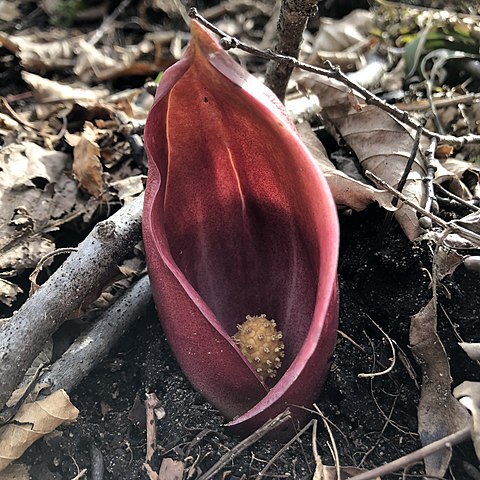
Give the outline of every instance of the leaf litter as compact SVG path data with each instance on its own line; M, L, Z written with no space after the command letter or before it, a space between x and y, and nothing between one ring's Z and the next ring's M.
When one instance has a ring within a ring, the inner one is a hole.
M395 188L412 152L414 131L343 85L317 76L292 83L308 93L298 127L324 172L339 204L344 238L340 268L341 326L346 336L339 341L330 378L319 405L340 432L337 439L342 464L371 468L419 447L419 439L426 444L459 428L466 415L461 403L472 412L476 432L477 386L471 382L451 395L451 386L476 377L478 368L450 338L460 330L465 341L460 344L476 360L478 336L473 324L478 312L469 300L478 297L476 273L464 267L480 247L473 238L421 226L416 209L407 205L392 206L392 195L360 175L367 168ZM151 78L178 59L186 42L181 9L160 1L138 10L135 1L119 23L101 25L101 36L92 43L92 32L56 28L40 29L25 22L19 32L9 27L23 3L17 1L1 20L7 25L0 35L1 54L18 58L25 100L4 88L5 99L0 108L0 131L3 143L0 153L0 298L7 318L25 300L28 284L25 279L43 257L66 245L74 247L94 224L143 191L146 171L142 156L136 152L140 130L153 100L151 90L135 81ZM78 474L74 463L91 469L90 448L96 441L81 428L99 433L104 440L99 443L109 478L141 478L143 430L133 430L127 417L137 395L152 389L161 397L166 415L158 421L162 440L155 455L164 461L174 455L177 469L192 479L221 455L218 444L230 449L239 442L223 429L221 418L190 389L167 349L157 323L147 318L134 327L138 344L124 337L116 353L72 394L73 403L80 408L79 420L52 438L39 441L23 455L31 478L46 478L55 471L65 478ZM338 22L314 18L305 39L302 57L320 66L327 59L355 73L367 66L379 45L398 48L425 32L425 10L405 9L385 1L367 11L358 11ZM457 136L480 133L478 87L475 82L431 84L432 98L422 84L436 78L415 79L404 91L405 73L398 67L394 77L379 77L375 92L400 99L396 103L435 131L438 123ZM478 233L479 152L478 142L438 152L433 184L440 210L431 212L474 233ZM259 44L273 7L267 2L258 5L232 0L205 9L205 15L226 31L252 44ZM110 286L58 334L57 345L68 343L99 311L111 305L119 291L144 269L141 248L118 269L123 274L112 277ZM251 448L253 458L238 456L224 479L256 474L280 447L267 441ZM421 144L403 191L414 204L425 206L427 195L425 145ZM370 329L368 315L375 319L393 340L401 359L389 373L366 382L351 375L390 362L385 338ZM306 451L292 446L280 456L274 471L285 475L297 463L298 474L310 479L315 463ZM468 26L464 35L476 38L475 27L446 3L442 16L431 10L435 28L448 30L462 21ZM462 476L462 465L446 451L425 461L426 474L443 475L448 466ZM379 207L393 211L411 244L395 226L385 233L382 229L383 215ZM323 432L314 440L325 463L334 463L326 444L331 440ZM238 55L256 75L262 76L265 68L237 49ZM47 441L64 460L60 468L41 449ZM437 299L431 300L431 262L436 262ZM359 175L352 176L338 160L342 156L358 167ZM98 421L97 394L109 407ZM448 73L464 74L452 60L443 65ZM304 107L317 94L321 112ZM17 457L31 443L29 438L17 452L3 455L9 458ZM138 12L136 34L126 28ZM428 54L416 45L417 64ZM151 28L157 15L166 28ZM420 374L421 392L415 388L415 373ZM122 442L135 445L133 458ZM324 470L335 479L334 467L324 465ZM412 63L407 50L400 62ZM42 276L59 263L53 259ZM105 385L105 391L98 391L98 380ZM420 366L408 352L410 345ZM111 34L115 31L125 33L123 38ZM311 446L312 439L305 438L304 446ZM411 339L407 342L409 317Z

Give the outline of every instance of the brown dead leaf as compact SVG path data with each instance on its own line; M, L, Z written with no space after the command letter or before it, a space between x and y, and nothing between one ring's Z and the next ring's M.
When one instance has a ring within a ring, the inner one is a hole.
M326 60L331 61L342 68L343 71L350 71L358 69L365 61L363 54L367 52L371 47L368 37L369 31L373 26L374 16L372 12L358 9L351 12L343 18L338 20L325 17L321 18L318 33L313 43L311 55L307 58L307 63L317 65Z
M480 458L480 382L465 381L453 390L454 397L458 399L463 406L469 410L472 416L473 426L472 438L477 458Z
M437 322L436 301L432 299L428 304L415 315L411 317L410 332L410 345L423 374L420 400L418 410L418 429L422 445L427 445L459 430L469 425L470 420L466 411L451 394L451 385L452 381L448 359L445 350L436 330ZM426 473L431 476L438 477L443 477L448 467L451 456L451 450L444 449L429 456L424 459Z
M0 269L5 270L11 269L17 273L25 268L34 267L40 258L54 249L54 243L43 232L50 220L50 208L54 194L54 184L60 178L69 158L65 153L47 150L33 143L26 142L22 144L11 144L0 151L0 202Z
M18 8L18 1L6 0L0 0L0 20L7 22L11 22L20 16L20 11Z
M135 197L141 193L144 189L144 183L143 183L146 178L144 175L137 175L120 180L116 181L109 185L117 190L118 194L118 198L123 202L127 202Z
M435 260L437 267L438 280L442 279L446 276L452 275L458 266L464 262L465 256L459 254L454 250L450 248L446 248L440 247L436 253Z
M122 75L145 75L152 74L158 71L158 67L153 61L154 43L148 40L144 40L140 44L123 47L116 46L99 48L90 44L86 40L80 39L76 47L77 56L74 72L80 79L86 83L90 83L93 77L102 82ZM140 61L141 57L148 54L152 54L152 61Z
M74 147L74 157L72 169L75 176L84 190L92 196L97 199L101 198L104 188L103 177L102 179L103 170L102 165L99 159L100 155L100 149L95 140L97 136L94 125L89 122L85 122L84 129L80 135L66 133L65 137L68 143Z
M26 70L36 72L43 72L56 69L72 68L75 64L75 52L81 37L73 38L69 37L63 39L43 42L39 41L40 35L33 35L29 36L19 35L10 35L0 32L0 44L16 55L20 60L22 65Z
M8 306L11 306L15 300L17 295L23 291L19 286L8 281L0 278L0 302Z
M23 80L31 87L34 97L37 102L35 106L37 117L41 119L47 118L52 112L58 110L60 104L72 104L76 102L96 103L99 99L106 98L109 94L109 90L102 88L90 88L80 85L67 85L62 83L47 79L35 74L23 71L22 76Z
M387 113L376 106L365 104L364 100L345 85L337 81L304 73L298 83L308 91L317 95L322 109L321 115L329 131L335 135L339 134L356 154L363 169L372 171L390 185L396 187L401 178L414 144L414 139L410 131ZM426 193L423 179L426 173L423 156L418 153L402 193L411 201L423 206L426 198ZM408 238L412 240L416 239L422 231L418 223L416 212L413 208L403 205L394 214Z
M182 480L184 472L184 465L182 461L175 460L171 458L163 458L158 475L158 480Z
M388 192L378 189L354 179L337 169L329 159L323 146L312 130L309 124L305 122L296 126L304 142L312 154L326 178L337 205L351 208L357 211L363 210L370 204L374 202L378 202L380 206L388 210L395 210L391 203L392 196Z
M480 343L474 343L460 342L459 345L472 360L476 361L480 361Z
M19 458L28 447L40 438L56 429L60 424L71 422L77 418L79 411L70 401L69 397L64 390L59 390L42 400L24 404L19 410L14 418L15 422L0 428L0 471L2 470L13 461Z

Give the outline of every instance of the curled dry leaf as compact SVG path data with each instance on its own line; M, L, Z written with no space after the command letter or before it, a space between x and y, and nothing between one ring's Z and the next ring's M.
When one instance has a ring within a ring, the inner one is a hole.
M480 382L465 381L454 389L453 394L460 402L463 406L469 410L472 416L473 426L472 438L477 457L480 459Z
M469 422L469 417L466 411L450 393L452 380L447 355L436 329L437 321L435 300L431 299L427 305L411 318L410 331L410 342L412 350L422 370L422 379L421 396L418 411L418 429L421 441L424 446L468 426ZM437 477L443 477L448 467L451 456L451 450L444 449L424 458L426 474Z
M480 361L480 343L472 343L462 342L458 344L472 360L476 361Z
M59 103L89 102L94 102L109 95L109 90L102 88L89 88L80 86L68 85L55 81L47 79L35 74L23 71L22 76L23 80L30 86L33 92L35 100L38 102L35 107L37 116L40 119L45 118L54 111L58 110Z
M83 82L90 83L94 77L98 80L103 81L123 75L148 75L158 72L158 66L152 61L139 61L143 55L153 52L154 48L153 42L146 40L137 45L133 45L126 47L118 47L120 46L98 48L90 44L82 38L78 43L76 50L76 64L74 68L74 72Z
M297 124L297 129L303 141L310 151L313 157L320 167L325 176L337 205L351 208L356 211L360 211L364 209L370 204L377 201L379 205L388 210L395 210L391 203L392 196L386 191L377 189L367 184L354 179L343 172L335 168L334 164L329 160L326 152L322 144L312 130L308 123Z
M340 20L337 20L325 17L320 19L320 25L319 32L314 41L311 54L306 61L312 64L317 65L325 60L329 60L341 67L343 71L350 71L359 67L364 60L363 54L368 51L371 47L368 37L369 31L373 26L374 16L372 12L358 9L351 12Z
M0 302L8 306L11 306L17 295L23 291L19 286L4 279L0 279Z
M442 279L446 276L452 275L458 266L464 262L465 256L458 254L454 249L448 248L440 247L436 253L435 260L437 267L438 280Z
M81 37L56 40L42 43L36 40L34 36L10 35L0 32L0 44L13 53L20 59L22 65L26 70L33 71L42 72L54 69L63 69L75 66L74 53Z
M100 156L100 150L99 146L96 142L96 134L95 127L89 122L85 122L84 131L79 135L66 133L65 137L68 143L74 147L74 157L72 169L75 176L84 190L92 196L97 199L101 197L104 190L104 185L102 176L103 172L103 168L99 158Z
M64 390L59 390L42 400L24 404L19 410L14 419L15 423L8 424L0 429L0 471L2 470L13 461L19 458L28 447L41 437L51 432L64 423L73 421L77 418L79 411L70 401L69 397Z
M33 143L26 142L22 144L11 144L0 151L0 226L0 270L4 270L17 273L26 268L32 268L45 255L54 250L54 245L51 239L43 233L50 221L52 209L55 202L55 184L62 177L68 158L67 154L47 150ZM0 295L0 301L8 304L15 299L14 295L20 291L14 287L9 289L7 299ZM7 288L7 284L3 284L3 291Z
M327 127L334 135L338 133L356 154L363 169L371 171L393 187L397 187L413 148L414 138L409 130L386 112L373 105L367 105L361 96L353 93L351 89L338 81L305 73L299 80L299 84L308 91L318 96L321 107L321 115ZM426 193L423 181L426 173L423 156L418 152L403 191L404 195L411 201L423 206L425 201ZM416 239L421 231L415 209L403 204L394 214L410 241Z

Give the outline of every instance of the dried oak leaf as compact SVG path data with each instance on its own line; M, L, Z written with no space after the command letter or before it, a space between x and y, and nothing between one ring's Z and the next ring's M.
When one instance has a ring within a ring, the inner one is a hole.
M51 239L43 233L50 220L50 208L55 194L54 185L62 175L69 157L64 153L47 150L33 143L27 142L21 144L11 144L0 151L0 230L0 270L6 270L10 269L17 273L26 268L34 267L40 258L54 249L54 245Z
M22 293L22 289L17 285L6 280L0 278L0 302L8 306L11 306L16 297L20 293Z
M451 394L451 385L452 381L448 359L443 345L437 333L437 315L435 302L432 298L427 305L411 318L410 331L410 345L419 365L422 369L422 380L421 395L417 413L418 417L418 429L421 441L423 446L455 432L469 425L469 417L466 411ZM428 456L424 459L426 474L435 477L443 477L448 467L451 456L451 449L444 449Z
M100 150L99 146L96 142L97 133L93 124L89 122L85 122L84 129L80 135L66 133L65 137L68 143L74 147L74 157L72 169L75 176L79 182L82 189L98 200L104 191L104 184L102 176L103 172L103 168L99 158L100 156Z
M336 136L340 135L357 156L363 169L371 171L390 185L396 187L402 176L413 148L414 140L411 132L403 125L379 107L366 104L364 99L342 83L332 79L324 78L306 73L297 81L305 89L318 97L320 103L322 119L331 133ZM409 200L423 206L426 198L426 192L423 180L426 174L423 156L418 152L402 192ZM416 239L422 233L415 210L404 204L393 214L410 240Z
M109 94L109 90L102 88L89 88L79 85L69 85L60 83L29 72L23 71L22 78L30 87L38 103L35 106L37 118L41 119L46 118L53 112L58 110L60 104L71 104L80 102L95 103L100 99L106 98Z
M30 445L40 438L56 429L60 424L71 422L77 418L79 411L70 401L69 397L64 390L59 390L42 400L24 404L19 410L14 419L15 423L10 423L0 428L0 471L7 467L11 462L19 458Z
M314 133L309 124L305 122L297 125L297 129L302 139L312 154L315 160L319 165L326 178L336 203L339 206L344 206L360 211L364 209L370 204L377 201L379 205L388 210L395 210L391 203L391 195L386 191L377 189L367 184L352 178L343 172L337 169L329 159L323 145Z

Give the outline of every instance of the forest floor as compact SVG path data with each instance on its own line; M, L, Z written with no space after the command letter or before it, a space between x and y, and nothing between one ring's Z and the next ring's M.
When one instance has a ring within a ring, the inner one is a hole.
M394 460L421 447L418 429L418 409L424 377L410 346L411 317L421 311L432 298L432 267L436 243L427 236L411 242L397 222L386 222L386 211L374 203L359 213L347 208L339 211L341 239L338 275L340 298L339 334L331 370L313 416L319 422L315 431L306 430L280 454L261 478L311 479L318 464L311 442L315 442L323 465L335 466L331 438L322 418L328 419L341 466L370 469ZM27 244L27 255L38 261L50 248L75 247L97 223L119 208L125 199L141 192L148 169L142 151L136 151L137 140L120 128L112 106L132 118L143 120L153 97L145 84L175 60L186 42L187 28L175 9L168 11L167 2L129 2L100 41L102 45L139 45L148 32L155 48L135 53L135 61L109 75L93 77L95 71L72 61L65 69L37 64L5 43L0 49L0 95L6 100L0 111L18 124L7 124L4 117L1 124L3 148L33 142L66 155L61 182L74 179L77 183L71 196L63 195L63 211L55 216L60 227L47 231L48 248L33 242ZM157 422L157 449L150 463L153 470L166 469L159 479L196 479L243 439L230 433L221 414L192 389L175 360L163 334L153 305L128 331L112 351L69 395L80 414L75 422L58 428L32 445L16 463L23 464L23 477L0 473L0 478L31 478L35 480L108 479L134 480L148 478L143 466L146 454L145 394L156 393L164 412ZM464 381L480 381L478 366L459 345L459 341L479 342L480 274L460 264L437 288L437 333L445 349L454 388ZM61 31L90 38L102 24L102 17L78 20L71 26L51 25L53 13L41 10L32 2L16 1L21 17L3 22L2 30L13 38L25 32L31 35L22 50L32 57L46 55L31 45L40 45L41 31L50 38L61 38ZM251 39L268 24L268 7L233 1L195 5L203 12L210 8L211 18L234 36L243 31L239 24L251 25ZM285 446L281 442L261 439L232 458L215 479L255 479L273 456ZM71 163L74 136L82 137L86 122L90 121L100 150L102 194L97 196L93 187ZM43 85L27 71L60 84L76 80L82 92L106 90L105 96L130 90L123 100L102 104L101 96L74 103L66 99L54 110ZM3 292L2 317L8 317L26 301L30 275L34 265L21 258L15 267L2 260L0 267L16 289ZM479 463L471 442L454 446L449 467L442 478L457 479L480 478ZM53 337L53 359L57 358L78 333L91 324L102 305L98 304L79 318L67 321ZM447 197L440 204L439 217L447 221L465 217L472 209ZM410 468L381 478L418 478L425 470L420 462ZM340 150L355 159L355 155L324 132L328 154ZM462 181L476 177L467 200L475 207L478 192L474 160L471 169ZM133 276L144 269L143 258L139 253L126 264ZM348 12L350 2L340 2L328 12L339 19ZM35 189L46 190L50 179L31 176ZM61 262L56 259L39 277L42 283ZM254 74L259 60L242 58ZM106 305L120 287L116 284L104 300ZM469 93L478 93L479 78L471 83ZM132 176L138 180L135 188L124 181ZM220 12L216 17L211 11L216 7ZM432 415L430 422L441 421ZM12 109L20 118L10 115Z

